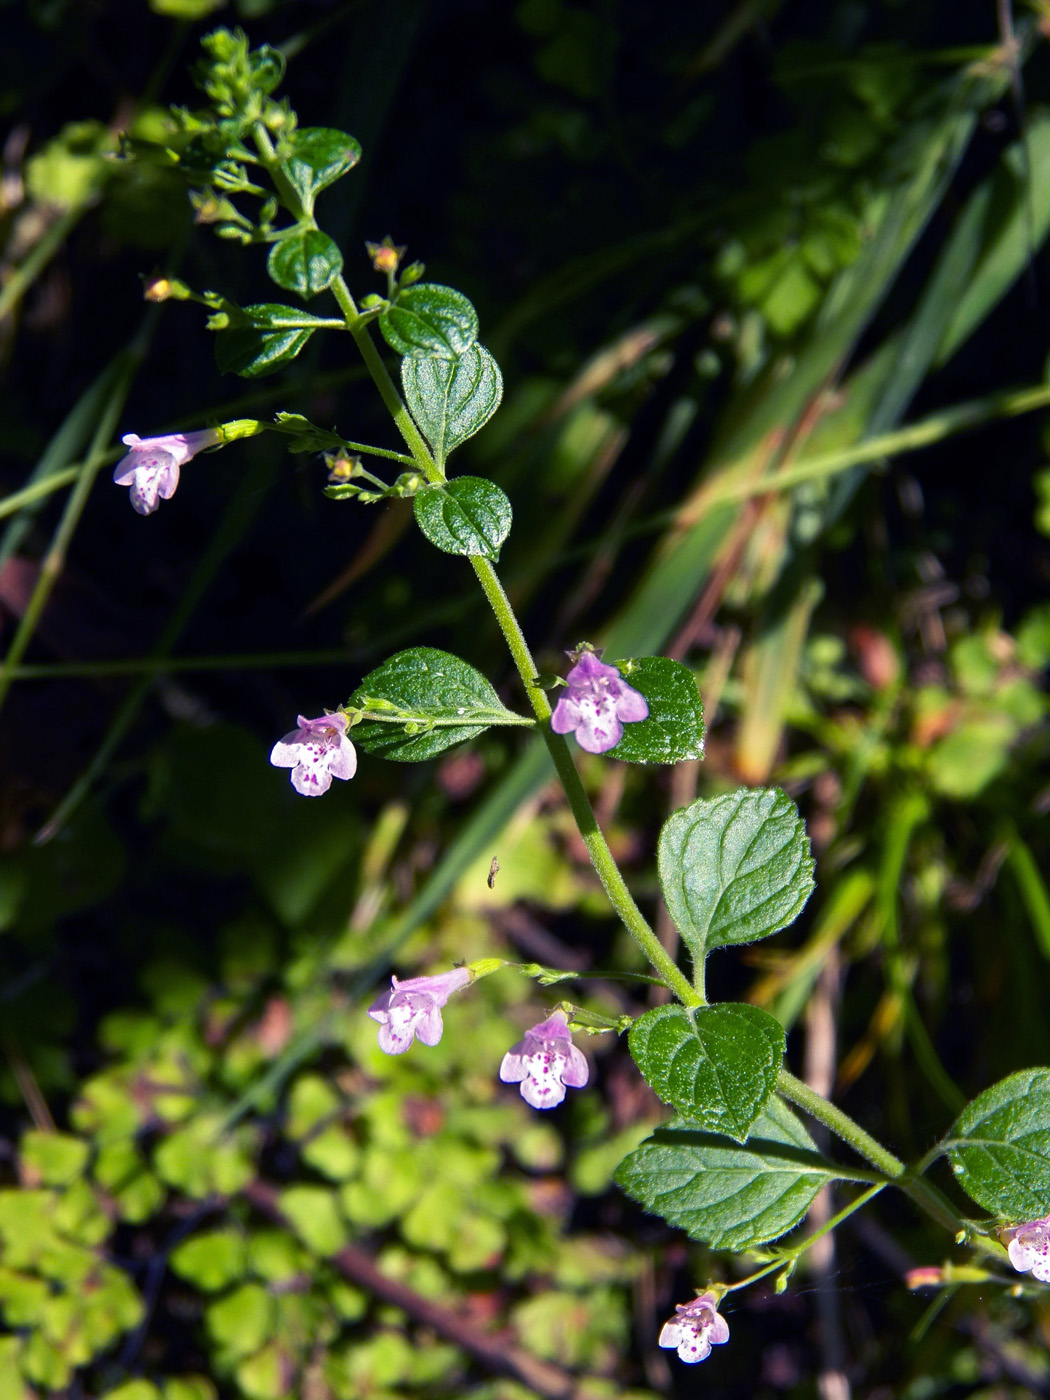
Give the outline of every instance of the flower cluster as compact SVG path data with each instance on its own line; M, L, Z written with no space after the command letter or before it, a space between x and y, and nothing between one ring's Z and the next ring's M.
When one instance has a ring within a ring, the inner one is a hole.
M566 1087L585 1087L590 1076L586 1057L573 1044L565 1012L557 1009L550 1018L529 1029L522 1040L505 1053L499 1073L503 1082L520 1084L522 1097L536 1109L549 1109L564 1101ZM406 979L392 977L391 988L378 996L367 1013L380 1024L379 1047L387 1054L404 1054L415 1038L429 1047L438 1044L443 1033L441 1010L452 993L468 985L477 973L464 966L443 974Z
M565 692L554 706L550 727L558 734L573 732L580 747L591 753L603 753L613 748L622 739L624 722L636 722L646 719L649 713L648 703L639 691L627 684L619 670L614 666L604 664L593 650L585 650L567 674Z

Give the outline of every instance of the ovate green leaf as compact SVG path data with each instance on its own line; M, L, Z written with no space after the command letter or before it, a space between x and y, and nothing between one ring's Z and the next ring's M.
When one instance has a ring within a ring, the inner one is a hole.
M644 1078L663 1101L702 1128L744 1141L774 1090L785 1050L785 1031L775 1018L759 1008L743 1004L728 1003L691 1009L680 1006L660 1006L644 1014L632 1027L629 1038L630 1051Z
M401 374L406 401L413 417L431 445L439 465L443 465L449 453L480 430L499 407L503 391L502 376L495 360L483 346L473 344L454 360L410 355L402 359Z
M738 1145L681 1117L656 1130L648 1140L625 1158L613 1177L623 1190L646 1208L714 1248L744 1250L780 1237L801 1219L823 1185L844 1175L819 1155L812 1140L790 1110L774 1098L759 1117L746 1145Z
M660 879L668 911L697 960L713 947L748 942L771 935L791 923L805 905L814 886L813 862L803 821L789 798L778 789L741 790L718 798L700 800L672 814L661 830L658 853Z
M249 318L250 324L232 326L217 333L215 348L216 363L222 373L232 372L245 377L261 377L275 372L298 355L313 332L312 318L294 308L275 304L260 304L243 308L244 315Z
M431 543L444 552L466 556L479 555L495 561L512 525L512 507L504 492L493 483L482 478L466 476L456 478L444 485L423 487L414 498L414 514L421 531Z
M279 151L281 169L300 197L307 213L312 213L317 193L343 176L361 159L361 148L355 138L339 130L330 128L300 128L281 140Z
M628 683L643 694L649 705L649 717L642 721L625 724L622 739L608 752L608 756L625 761L670 764L702 757L705 732L703 706L693 674L685 665L666 657L644 657L626 662L617 663Z
M268 274L275 283L284 289L295 292L305 300L328 288L340 273L343 265L342 253L335 242L328 235L317 229L297 228L274 243L271 248L267 263Z
M402 291L394 304L379 316L380 329L388 344L400 355L457 359L477 340L478 321L475 309L466 297L453 289L437 284L420 283Z
M965 1108L951 1130L948 1156L960 1186L983 1208L1016 1223L1050 1215L1050 1067L1020 1070L984 1091Z
M433 648L418 647L396 654L365 678L349 700L350 708L388 711L393 723L365 720L352 728L351 739L366 751L401 761L414 761L430 758L455 744L476 736L492 724L506 722L510 715L487 680L479 672L458 657Z

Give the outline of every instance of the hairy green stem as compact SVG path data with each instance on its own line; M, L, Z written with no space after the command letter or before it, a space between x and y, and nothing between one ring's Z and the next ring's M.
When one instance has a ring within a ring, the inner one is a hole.
M753 1273L724 1288L725 1293L736 1291L751 1285L772 1273L780 1271L797 1260L820 1239L833 1231L840 1224L885 1189L889 1183L882 1181L873 1184L798 1244L778 1250L776 1259Z
M911 1171L903 1161L890 1152L846 1114L782 1067L776 1085L782 1095L815 1118L883 1173L918 1206L954 1234L966 1228L966 1221L959 1216L945 1196L935 1187Z
M550 728L551 707L544 692L535 683L537 669L521 627L491 561L475 554L469 560L501 629L524 686L588 854L614 909L649 961L675 995L688 1007L705 1004L702 962L694 986L663 947L630 892L596 820L593 809L564 738ZM909 1195L922 1208L955 1231L963 1225L940 1193L926 1182L912 1177L903 1163L833 1105L782 1068L778 1081L781 1093L821 1121ZM372 339L367 320L360 313L344 278L339 274L330 287L379 394L419 467L432 484L443 484L445 476L408 411ZM265 130L260 127L255 134L261 157L287 207L300 219L308 217L297 195L284 176ZM846 1214L882 1188L882 1183L873 1185Z
M551 709L544 691L535 685L537 669L511 604L490 561L478 556L470 556L470 561L500 626L528 695L575 820L592 862L613 907L652 965L679 999L687 1005L698 1005L702 1000L661 944L633 898L601 831L565 740L550 729Z

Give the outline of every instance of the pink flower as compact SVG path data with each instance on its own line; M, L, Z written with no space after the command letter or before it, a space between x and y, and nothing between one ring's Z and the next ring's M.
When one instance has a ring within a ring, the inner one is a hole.
M686 1305L676 1305L676 1316L665 1323L659 1337L659 1346L663 1348L676 1348L681 1361L691 1364L704 1360L710 1353L712 1346L726 1343L729 1339L729 1329L727 1323L717 1312L718 1298L713 1292L705 1292Z
M381 1023L378 1038L380 1049L389 1054L401 1054L409 1048L414 1037L427 1046L437 1045L444 1031L440 1009L447 1001L451 993L464 987L472 980L471 970L463 966L442 974L400 980L394 975L391 989L381 994L368 1009L369 1016Z
M564 1100L566 1087L583 1087L588 1083L589 1069L586 1059L580 1050L573 1045L565 1013L559 1010L552 1017L528 1030L524 1038L505 1054L500 1069L500 1079L507 1083L521 1083L521 1096L533 1107L539 1109L550 1109Z
M1050 1283L1050 1217L1044 1217L1016 1226L1009 1233L1008 1254L1013 1267L1020 1272L1030 1272L1040 1281Z
M348 721L346 714L337 712L312 719L298 716L298 728L284 736L272 749L270 759L271 765L292 769L291 782L296 791L305 796L318 796L327 791L333 778L351 779L356 771L357 761L356 752L346 733Z
M646 719L649 713L648 703L640 692L627 684L617 667L603 664L595 652L585 650L568 674L566 690L555 706L550 725L558 735L574 731L579 746L591 753L603 753L614 747L623 735L623 722L636 722Z
M113 481L119 485L131 485L130 498L132 506L139 514L148 515L157 509L160 498L170 499L178 485L181 466L203 449L217 445L224 440L219 430L208 429L184 434L175 434L143 439L134 434L126 434L121 441L131 449L114 468Z

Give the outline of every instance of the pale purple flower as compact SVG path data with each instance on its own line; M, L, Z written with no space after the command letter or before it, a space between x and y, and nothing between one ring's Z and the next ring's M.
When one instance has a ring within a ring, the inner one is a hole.
M726 1343L729 1339L729 1327L717 1311L718 1299L714 1293L706 1292L685 1305L676 1305L676 1316L665 1323L659 1337L659 1346L663 1348L676 1348L681 1361L691 1364L704 1360L710 1353L712 1346Z
M1013 1267L1020 1272L1031 1272L1035 1278L1043 1282L1050 1283L1050 1217L1043 1217L1014 1227L1009 1233L1008 1254Z
M391 989L381 994L368 1009L369 1016L381 1023L378 1035L379 1048L387 1054L400 1054L408 1050L414 1037L427 1046L437 1045L444 1031L440 1010L452 993L468 985L472 978L470 968L461 967L442 974L401 980L393 976Z
M623 736L623 722L636 722L646 719L649 713L648 703L640 692L626 683L616 666L604 664L594 652L584 651L567 675L567 687L555 706L550 727L559 735L574 731L579 746L590 753L603 753L614 747Z
M117 485L129 485L131 504L138 514L147 515L158 509L159 499L170 499L178 485L181 466L203 449L214 446L223 441L223 435L218 430L207 429L184 434L173 434L143 439L134 434L127 434L121 439L131 450L114 468L113 479Z
M535 1109L549 1109L564 1101L566 1087L583 1087L588 1083L589 1069L585 1056L573 1044L565 1013L558 1010L547 1020L529 1029L524 1038L505 1054L500 1069L500 1079L507 1083L520 1083L521 1096Z
M333 778L351 779L356 771L357 762L356 751L346 733L348 718L343 712L337 712L312 719L298 716L298 728L284 736L272 749L269 760L273 766L292 769L291 782L296 791L305 796L318 796L327 791Z

